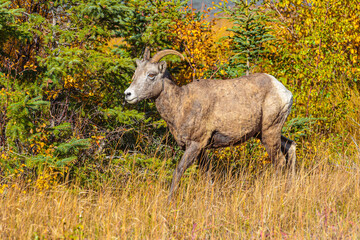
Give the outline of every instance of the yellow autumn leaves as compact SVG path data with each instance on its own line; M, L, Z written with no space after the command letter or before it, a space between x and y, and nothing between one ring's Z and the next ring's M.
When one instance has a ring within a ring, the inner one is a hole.
M189 65L181 70L177 77L180 84L184 84L192 81L195 79L207 78L212 77L218 72L225 75L225 71L221 69L222 64L227 61L228 42L224 41L220 44L218 44L219 40L216 35L216 32L214 31L217 19L209 17L210 8L206 10L200 15L197 12L184 8L184 18L176 20L176 23L169 29L169 33L175 31L176 35L172 37L173 47L175 49L181 49L187 57L188 63Z

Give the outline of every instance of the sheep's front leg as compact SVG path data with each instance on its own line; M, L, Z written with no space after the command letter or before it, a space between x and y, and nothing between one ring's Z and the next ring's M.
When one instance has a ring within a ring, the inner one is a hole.
M175 191L177 190L179 182L182 176L186 169L192 165L198 156L201 150L200 145L200 144L196 142L192 142L187 146L183 156L182 157L177 167L174 172L170 190L169 201L170 201Z
M200 152L199 156L198 154L198 159L199 169L204 173L209 173L210 169L210 160L206 152L206 149L202 149Z

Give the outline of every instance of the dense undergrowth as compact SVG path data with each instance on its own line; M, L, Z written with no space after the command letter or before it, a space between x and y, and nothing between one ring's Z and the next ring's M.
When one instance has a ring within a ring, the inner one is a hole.
M264 1L260 6L253 1L234 0L230 8L226 0L199 11L192 10L186 1L105 0L99 1L58 1L32 0L10 1L0 0L0 172L1 216L0 231L6 238L99 238L117 236L128 238L230 238L354 238L359 237L359 164L359 126L360 32L359 3L348 1ZM187 56L187 61L179 62L178 58L166 57L170 71L180 86L198 78L231 78L254 72L266 72L278 78L294 95L294 104L288 120L283 129L284 135L296 141L299 171L291 183L286 176L273 174L269 159L259 141L253 139L243 145L208 151L212 162L214 183L199 173L196 166L191 167L186 173L175 201L171 206L165 202L172 172L183 152L174 141L151 101L142 102L133 107L125 103L123 92L129 84L135 68L134 59L141 58L146 45L154 51L168 48L178 50Z

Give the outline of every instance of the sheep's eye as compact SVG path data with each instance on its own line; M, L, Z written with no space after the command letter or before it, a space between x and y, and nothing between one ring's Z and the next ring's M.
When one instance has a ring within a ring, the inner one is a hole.
M158 74L149 73L148 76L152 81L156 76Z

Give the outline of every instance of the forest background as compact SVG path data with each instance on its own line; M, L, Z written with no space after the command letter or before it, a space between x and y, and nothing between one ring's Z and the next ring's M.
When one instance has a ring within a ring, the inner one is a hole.
M357 1L313 0L254 1L248 0L223 1L195 10L188 1L109 0L91 1L0 0L0 192L1 196L0 219L0 236L20 238L96 238L120 236L127 238L193 238L244 237L248 238L335 237L359 237L360 196L359 173L359 150L360 5ZM215 177L219 183L209 186L195 165L188 170L174 205L166 204L166 195L173 170L182 154L151 101L144 101L134 106L125 103L123 92L129 86L135 67L134 60L141 57L147 45L154 52L164 49L174 49L187 56L187 62L175 57L166 57L170 71L179 86L198 78L232 78L255 72L265 72L273 75L294 94L294 102L292 111L283 130L285 135L297 142L297 184L287 188L287 177L269 173L270 161L259 141L253 140L239 146L209 151ZM111 208L110 212L96 211L101 204ZM42 202L46 211L36 207L35 202ZM196 209L191 199L197 199ZM198 215L187 218L195 211Z

